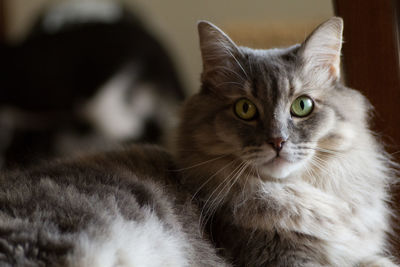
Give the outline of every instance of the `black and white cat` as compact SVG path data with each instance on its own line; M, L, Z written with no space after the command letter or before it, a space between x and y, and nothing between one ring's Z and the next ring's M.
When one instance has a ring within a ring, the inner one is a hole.
M20 167L37 163L39 159L75 154L80 151L106 149L120 143L135 142L162 143L162 136L174 122L174 110L184 97L184 92L172 62L167 52L139 20L124 7L114 2L82 1L67 1L52 5L40 16L26 39L19 44L10 46L2 45L0 51L0 129L0 150L3 167Z

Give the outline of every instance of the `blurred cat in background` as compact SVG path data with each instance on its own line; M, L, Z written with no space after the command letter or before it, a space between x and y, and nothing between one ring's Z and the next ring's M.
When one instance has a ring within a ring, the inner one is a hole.
M7 168L27 166L46 158L75 154L81 151L107 149L122 143L139 142L161 143L163 134L173 125L175 108L184 96L184 91L169 55L159 42L148 32L143 24L129 10L114 2L86 1L66 1L51 6L41 15L24 41L16 45L0 45L0 124L0 166Z

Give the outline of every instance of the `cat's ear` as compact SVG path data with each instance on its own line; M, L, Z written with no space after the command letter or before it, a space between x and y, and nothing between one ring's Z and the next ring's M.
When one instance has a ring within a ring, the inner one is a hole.
M240 53L237 46L234 43L224 32L214 25L209 22L205 21L200 21L198 24L198 28L200 44L200 48L202 57L203 65L203 75L206 75L214 70L227 70L232 69L238 65L237 58Z
M333 17L316 28L302 44L299 51L304 63L304 66L307 71L314 72L319 71L331 78L336 79L340 77L340 56L342 44L343 20L338 17Z

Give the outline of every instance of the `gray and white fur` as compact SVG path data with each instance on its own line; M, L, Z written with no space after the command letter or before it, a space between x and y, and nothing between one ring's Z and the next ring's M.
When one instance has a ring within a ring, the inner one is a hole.
M205 236L200 235L197 223L199 216L197 207L191 202L191 197L177 182L175 168L170 156L161 149L150 146L136 146L119 151L51 164L23 172L0 174L0 266L34 267L39 266L111 267L166 266L228 266L217 254L214 248Z
M362 94L344 86L340 80L340 56L343 24L342 19L334 17L321 25L301 44L282 49L260 50L237 46L226 34L210 23L203 21L198 24L203 62L202 85L200 92L187 101L182 113L182 119L177 140L176 155L183 172L183 182L203 204L201 223L212 229L212 235L217 245L225 249L223 254L239 266L397 266L387 254L387 234L390 230L390 211L388 205L388 188L395 179L394 165L369 128L368 122L371 106ZM299 96L306 96L314 102L312 113L302 118L291 114L291 105ZM245 99L257 108L257 116L250 120L241 119L234 111L239 99Z

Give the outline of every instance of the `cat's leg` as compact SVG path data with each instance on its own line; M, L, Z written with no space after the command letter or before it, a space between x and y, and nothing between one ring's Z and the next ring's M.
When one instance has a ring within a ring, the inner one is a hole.
M374 256L364 260L357 265L357 267L398 267L399 265L393 262L390 258L382 256Z

